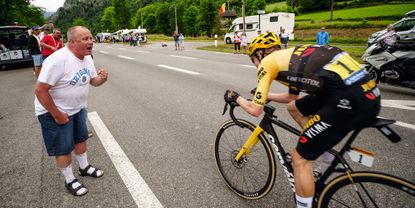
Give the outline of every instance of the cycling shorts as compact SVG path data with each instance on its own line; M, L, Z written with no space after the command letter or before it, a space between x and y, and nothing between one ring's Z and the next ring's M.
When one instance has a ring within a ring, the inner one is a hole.
M321 154L330 149L338 143L351 131L357 128L362 128L371 124L379 113L380 109L380 95L379 90L375 87L372 89L365 89L364 85L356 84L336 91L329 94L308 95L300 99L296 100L295 104L299 111L305 116L311 117L305 125L297 144L296 149L301 156L308 160L316 160Z

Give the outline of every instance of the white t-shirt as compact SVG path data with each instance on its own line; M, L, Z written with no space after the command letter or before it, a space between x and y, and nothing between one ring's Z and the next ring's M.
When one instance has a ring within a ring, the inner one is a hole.
M248 44L247 39L245 35L242 35L241 38L241 46L247 46Z
M96 77L97 75L93 60L91 56L87 56L82 60L78 59L66 46L50 55L42 64L41 72L37 81L51 85L49 92L55 104L59 110L66 113L70 116L75 114L83 108L87 108L87 98L89 90L89 85L90 79ZM48 112L40 103L35 95L35 111L37 116Z

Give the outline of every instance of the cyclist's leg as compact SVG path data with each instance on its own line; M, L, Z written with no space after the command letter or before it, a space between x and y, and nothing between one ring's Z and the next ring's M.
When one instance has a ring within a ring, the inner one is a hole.
M322 95L307 95L297 100L292 101L287 105L287 109L290 114L295 121L299 124L301 128L303 128L311 116L315 115L318 110L324 105L327 99L328 98Z

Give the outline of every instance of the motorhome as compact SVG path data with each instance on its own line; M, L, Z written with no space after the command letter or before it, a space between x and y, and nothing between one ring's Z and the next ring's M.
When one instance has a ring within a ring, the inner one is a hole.
M131 30L127 29L123 29L119 30L115 32L111 33L111 38L116 38L114 39L118 42L119 41L123 41L123 36L127 35Z
M260 15L248 16L245 17L245 30L247 37L248 42L252 41L260 32L264 32L269 31L278 34L280 33L280 27L284 28L286 33L289 34L289 39L291 40L295 38L293 33L294 29L295 15L294 13L287 13L279 12L277 13L272 13ZM234 37L234 33L237 32L240 36L243 31L243 19L244 18L240 17L235 19L225 35L224 38L225 43L229 44L233 43Z
M102 32L104 33L98 33L96 37L98 42L105 42L110 39L111 39L111 33L106 33Z

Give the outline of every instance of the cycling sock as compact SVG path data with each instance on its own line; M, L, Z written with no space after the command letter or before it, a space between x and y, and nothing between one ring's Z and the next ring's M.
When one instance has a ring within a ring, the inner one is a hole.
M296 200L297 208L310 208L312 207L312 203L313 197L301 197L296 194Z
M68 165L68 166L64 168L60 168L61 171L65 178L65 180L67 184L71 182L75 179L72 168L72 164Z
M76 158L79 164L79 166L81 169L85 169L89 164L87 158L87 153L85 152L79 155L75 155Z

